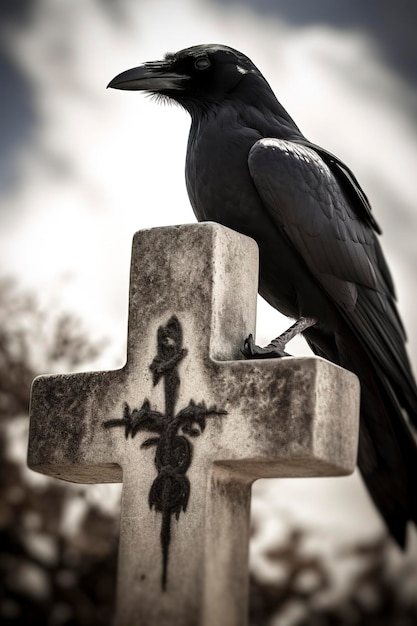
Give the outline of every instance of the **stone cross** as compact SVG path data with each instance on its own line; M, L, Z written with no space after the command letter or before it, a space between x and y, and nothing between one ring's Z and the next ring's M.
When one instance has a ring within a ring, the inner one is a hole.
M317 357L245 360L240 351L245 338L254 331L258 277L258 248L253 241L213 222L140 231L134 236L131 271L127 363L121 370L38 377L32 387L28 464L32 469L65 480L84 483L123 482L116 618L116 626L241 626L247 623L249 517L251 483L262 477L340 476L353 472L356 460L359 393L357 377Z

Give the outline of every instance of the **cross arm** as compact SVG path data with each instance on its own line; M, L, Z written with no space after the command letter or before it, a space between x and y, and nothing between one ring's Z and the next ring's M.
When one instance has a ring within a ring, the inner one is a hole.
M359 381L355 375L319 357L288 358L254 361L211 362L215 375L211 375L212 395L221 407L232 407L227 418L217 422L223 430L223 446L220 465L232 471L242 472L252 478L280 476L284 477L345 475L353 472L356 464L359 420Z
M28 464L31 469L54 477L73 482L87 483L122 482L122 473L120 465L120 448L102 426L105 416L113 416L125 388L125 369L107 372L95 372L60 375L39 376L33 381L31 395L29 444L28 453Z

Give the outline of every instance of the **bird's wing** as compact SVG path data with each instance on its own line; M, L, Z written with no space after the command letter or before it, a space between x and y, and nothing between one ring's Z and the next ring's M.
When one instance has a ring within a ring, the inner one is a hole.
M347 310L354 310L357 298L357 289L359 285L389 294L391 289L379 267L376 239L372 228L362 221L345 199L337 180L323 160L312 148L288 141L277 139L261 139L255 143L250 152L248 163L252 178L266 208L274 220L284 231L294 247L303 258L309 270L338 305Z
M380 235L382 232L372 213L371 205L366 195L352 171L337 157L320 146L305 139L296 139L295 142L310 148L316 152L322 159L333 173L350 203L352 203L358 215L367 223Z
M396 307L392 280L369 217L359 211L342 190L343 186L315 149L299 143L272 138L258 140L250 150L248 162L250 173L263 203L273 220L281 229L303 260L307 269L336 305L361 341L366 343L370 354L388 371L396 368L398 384L404 384L404 377L415 391L409 371L408 361L404 347L405 335Z

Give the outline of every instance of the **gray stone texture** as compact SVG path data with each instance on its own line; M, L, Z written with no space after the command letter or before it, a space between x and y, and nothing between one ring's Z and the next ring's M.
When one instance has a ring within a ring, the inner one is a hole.
M352 473L356 462L359 410L359 383L354 375L318 357L256 360L243 360L240 350L247 335L254 332L258 278L258 254L255 242L218 224L205 223L140 231L134 236L131 271L127 362L122 370L38 377L32 387L28 465L34 470L68 481L90 483L123 481L116 626L243 626L247 621L248 557L250 490L253 480L263 477L337 476ZM162 383L154 386L149 366L156 354L158 326L165 325L174 313L181 322L186 356L178 366L180 382L177 411L188 405L191 400L222 409L228 414L208 416L205 431L192 440L192 463L187 473L191 486L187 510L172 518L166 590L161 590L161 512L149 509L148 495L155 476L155 448L140 448L149 433L140 431L135 438L125 438L123 428L103 428L104 421L122 418L125 401L132 408L139 408L146 397L154 411L164 411L165 401Z

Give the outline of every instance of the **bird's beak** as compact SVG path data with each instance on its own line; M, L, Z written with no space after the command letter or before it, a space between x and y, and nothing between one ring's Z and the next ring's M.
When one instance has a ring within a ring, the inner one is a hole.
M130 69L119 74L111 80L107 87L122 90L138 90L147 91L155 93L163 91L182 90L185 81L190 77L179 74L172 70L170 64L165 61L147 62L146 64Z

